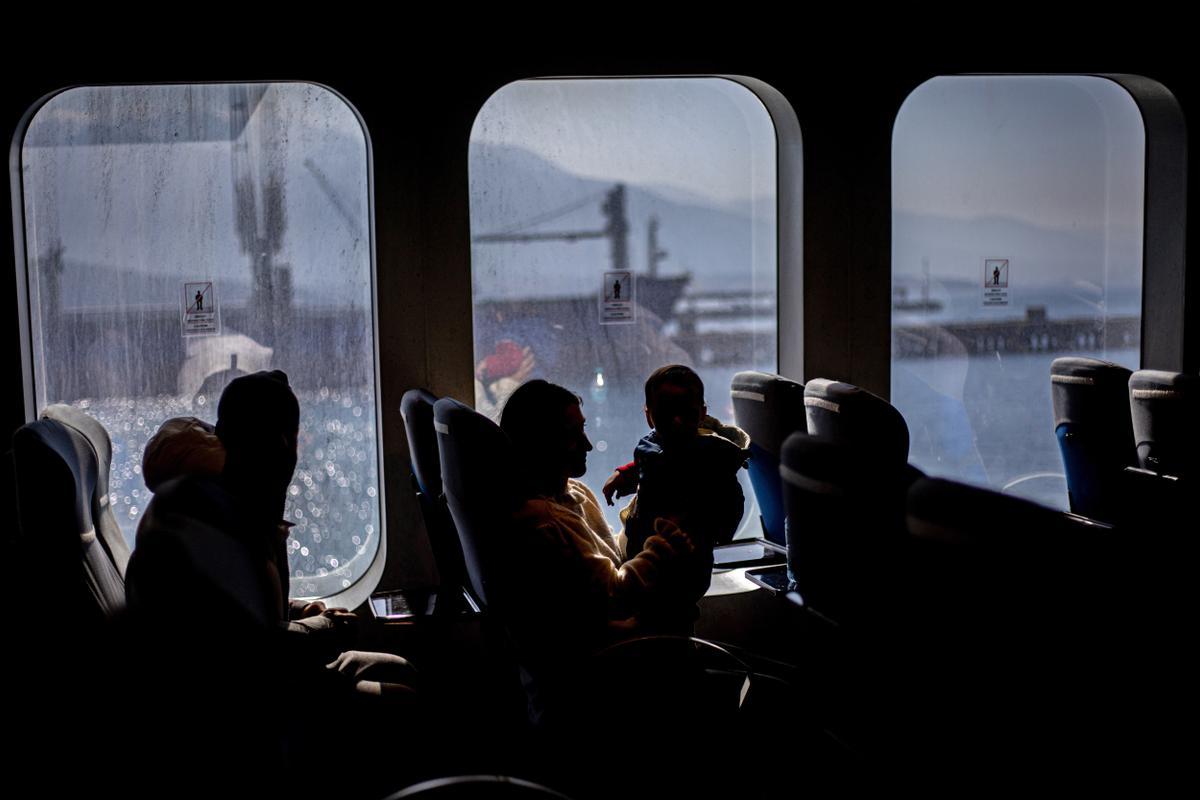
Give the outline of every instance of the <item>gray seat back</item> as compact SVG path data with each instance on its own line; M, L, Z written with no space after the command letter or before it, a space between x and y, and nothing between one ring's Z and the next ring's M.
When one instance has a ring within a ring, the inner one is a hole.
M1071 509L1076 513L1097 519L1112 521L1119 516L1123 499L1121 489L1124 469L1137 463L1131 421L1128 387L1131 371L1119 365L1091 358L1065 357L1056 359L1051 366L1051 386L1055 431L1063 461Z
M434 404L434 420L438 441L444 494L461 545L469 587L483 611L491 601L489 587L494 581L493 569L494 551L508 526L518 502L515 489L514 458L508 438L495 423L456 400L444 398Z
M426 390L418 388L407 391L402 397L401 410L408 442L414 483L430 544L441 582L445 586L463 584L465 577L464 557L458 535L444 499L440 457L434 420L434 408L437 398Z
M1156 370L1140 370L1131 375L1129 385L1133 430L1140 467L1159 473L1188 477L1200 471L1200 377L1190 374Z
M898 410L881 397L851 384L825 379L812 379L805 385L804 396L808 433L817 438L839 444L878 449L884 457L907 462L909 450L909 432L906 422Z
M781 376L758 372L739 372L732 378L731 393L736 423L751 437L749 470L751 483L758 501L765 537L777 544L786 545L786 519L779 473L780 456L784 441L795 431L808 431L804 401L804 385Z
M100 424L77 409L62 404L47 408L39 421L22 426L13 436L13 454L16 472L19 526L23 543L45 573L46 585L56 587L56 596L74 616L81 614L97 624L119 611L125 604L124 573L129 557L129 549L109 505L108 484L111 453L110 439Z

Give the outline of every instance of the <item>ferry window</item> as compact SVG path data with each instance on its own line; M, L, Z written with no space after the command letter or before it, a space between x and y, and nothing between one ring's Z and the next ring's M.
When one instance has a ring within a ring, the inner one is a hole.
M1095 76L954 76L931 79L911 94L898 114L893 137L892 296L892 399L911 426L913 463L927 472L1009 491L1065 510L1067 498L1051 410L1049 368L1055 357L1087 355L1138 369L1141 323L1146 132L1138 107L1124 87Z
M324 87L300 83L91 87L68 89L48 99L30 121L19 150L35 404L70 403L104 424L113 439L110 503L130 544L150 496L139 472L144 445L165 419L185 414L215 422L217 402L226 383L238 374L265 369L284 369L302 405L299 462L287 498L286 518L294 524L288 544L292 594L299 597L333 596L354 584L375 558L382 537L368 144L359 116L341 97Z
M550 79L518 81L496 92L477 115L469 152L476 408L498 420L506 396L525 378L543 377L580 393L595 450L589 456L588 479L595 490L615 467L631 460L636 442L649 431L643 411L645 378L659 366L678 362L694 367L704 382L710 414L731 422L730 381L736 371L752 369L774 372L777 367L777 160L775 127L762 101L741 83L717 78ZM741 535L758 535L753 494L742 472L748 511ZM617 508L611 508L609 521L618 527Z

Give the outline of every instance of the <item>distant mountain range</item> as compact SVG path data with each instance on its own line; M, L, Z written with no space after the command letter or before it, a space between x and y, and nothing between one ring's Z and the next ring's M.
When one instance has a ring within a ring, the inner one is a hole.
M1111 285L1135 286L1140 282L1141 238L1137 230L1060 230L1002 217L962 219L898 212L893 217L893 258L897 282L907 287L910 298L919 294L926 262L933 285L966 287L982 284L983 258L1009 258L1009 284L1015 288L1066 287L1089 294ZM669 254L660 264L660 274L692 273L691 291L773 288L775 284L775 209L769 198L728 202L674 187L627 185L628 248L633 271L646 271L648 222L652 215L659 219L658 245ZM520 230L531 233L602 230L605 222L600 206L613 181L572 174L524 148L475 141L469 149L471 234L511 231L531 220L543 221ZM577 296L599 290L603 273L612 267L607 238L574 242L474 243L471 249L476 297L501 299ZM176 305L179 301L181 280L117 265L91 264L80 252L65 252L62 301L67 308L131 305ZM358 295L339 270L316 269L300 264L293 275L294 297L303 305L343 305ZM239 304L249 298L249 265L233 264L217 273L219 296L224 303ZM570 207L568 213L547 220L549 212Z
M650 216L659 218L658 246L669 254L659 265L660 274L693 273L692 290L753 288L753 264L765 289L774 286L775 256L775 223L773 203L761 203L767 212L754 219L749 202L728 204L677 188L627 185L630 263L635 272L645 272L647 261L647 228ZM528 220L543 218L549 212L593 199L561 217L525 229L521 232L599 231L606 225L600 204L615 182L571 174L530 151L518 147L473 141L470 148L471 215L473 235L509 231ZM595 289L611 263L609 243L605 238L575 242L475 243L472 248L476 293L486 297L567 296L593 291L590 275L595 275Z
M1064 230L1038 226L1011 218L997 217L961 219L896 211L893 215L893 270L900 281L921 281L926 259L933 279L947 284L956 281L982 286L984 258L1009 258L1009 281L1012 286L1071 286L1083 282L1097 284L1131 284L1140 282L1142 241L1138 230Z
M60 301L64 310L109 309L120 306L154 308L180 308L182 301L183 281L173 275L165 275L101 265L65 257L61 279ZM186 279L193 280L213 278L219 303L223 306L245 305L250 297L250 277L248 271L243 279L207 275L201 272ZM316 307L340 304L329 302L317 287L294 287L293 294L295 302L301 305Z

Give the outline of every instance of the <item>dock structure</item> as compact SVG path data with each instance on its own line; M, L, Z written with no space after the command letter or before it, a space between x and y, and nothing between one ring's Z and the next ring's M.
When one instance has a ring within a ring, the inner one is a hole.
M1111 349L1125 349L1140 346L1141 318L1135 315L1051 319L1043 306L1027 307L1025 318L906 324L893 327L892 352L895 359L920 359L1003 354L1092 352ZM701 364L715 366L742 363L753 354L756 362L761 362L766 349L762 331L710 324L776 314L773 294L744 291L688 293L676 304L674 318L678 326L671 338Z
M892 340L893 357L897 359L932 358L989 354L1062 353L1133 348L1140 344L1141 317L1135 316L1048 319L1041 308L1031 307L1024 319L984 321L949 322L924 325L908 325L894 328Z

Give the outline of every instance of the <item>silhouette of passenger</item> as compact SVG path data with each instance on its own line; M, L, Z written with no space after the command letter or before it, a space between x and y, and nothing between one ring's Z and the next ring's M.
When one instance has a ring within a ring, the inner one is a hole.
M227 386L219 402L217 427L209 434L203 422L175 431L186 439L183 447L172 447L169 439L149 442L151 479L159 485L139 525L136 549L130 563L127 588L131 605L151 611L172 613L201 597L223 620L222 624L269 628L287 617L287 577L283 513L286 490L295 466L300 407L282 372L261 373L239 377ZM217 445L225 452L219 475L214 473L215 458L203 469L180 458ZM180 459L174 466L160 466L155 460ZM218 570L219 563L237 567L226 574Z
M594 493L578 479L585 474L589 443L579 397L565 388L537 379L520 386L507 401L500 424L516 450L522 504L513 517L513 532L500 556L505 623L513 638L529 694L531 716L536 722L562 698L588 689L575 684L578 668L588 655L609 644L639 632L638 615L644 598L682 585L694 553L690 538L670 521L661 520L641 551L625 560Z
M288 599L289 574L286 547L290 524L283 520L286 493L296 464L299 406L284 373L279 371L240 376L228 384L219 402L217 427L191 417L168 420L147 444L141 468L148 488L157 493L145 518L154 521L153 510L173 496L172 478L188 478L218 499L217 509L236 511L236 518L213 519L251 551L252 557L261 562L270 591L268 598L279 620L301 620L323 615L327 622L349 623L354 617L343 609L326 609L324 603ZM331 626L310 620L303 626L310 631L324 631ZM194 507L187 511L202 518L207 516L206 507Z
M997 265L993 270L993 286L999 286L1000 271Z
M615 300L621 300L621 284L619 280L614 280L613 287L613 296Z
M177 461L150 469L156 491L141 520L126 579L127 601L145 644L154 646L144 660L173 664L171 673L144 679L138 689L149 697L172 696L175 702L145 711L148 729L160 731L163 763L198 757L227 765L233 759L256 780L265 781L276 794L283 782L282 768L310 732L287 724L289 704L301 697L316 729L348 713L362 711L369 722L375 712L359 709L356 690L410 703L414 693L397 676L413 674L410 666L396 655L341 652L353 614L288 598L287 524L283 519L287 489L297 462L299 404L284 373L278 371L239 376L222 393L215 430L198 421L172 421L175 434L186 438L183 446L167 440L149 443L148 458ZM224 708L231 728L216 740L192 723L215 707ZM218 474L213 434L225 455Z
M203 297L202 292L198 290L195 295L195 303L197 311L203 311Z
M622 514L629 553L638 553L659 518L672 519L691 535L698 553L692 600L682 597L664 599L660 623L679 633L688 627L696 613L695 601L707 590L711 577L713 546L731 541L742 518L745 502L737 474L748 458L749 435L735 426L725 424L707 414L702 380L691 368L681 365L667 365L656 370L646 381L644 413L652 431L638 442L632 462L618 469L606 482L602 491L611 506L612 497L638 493Z

